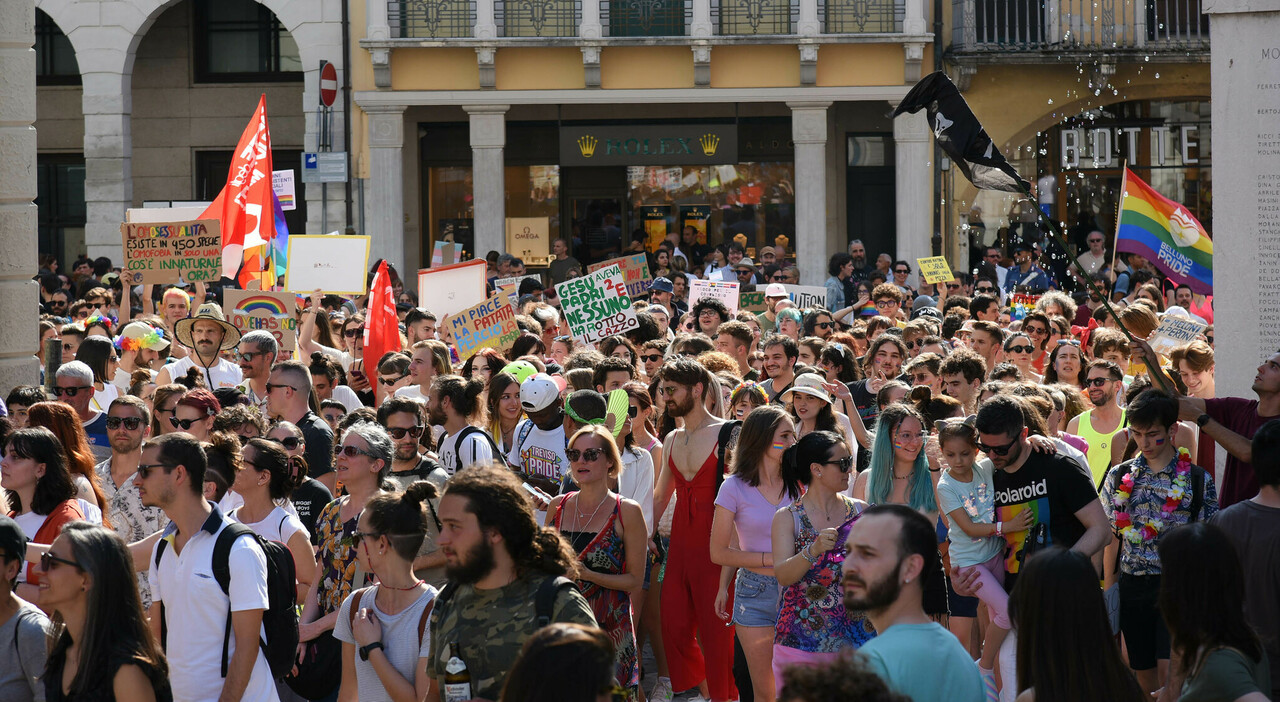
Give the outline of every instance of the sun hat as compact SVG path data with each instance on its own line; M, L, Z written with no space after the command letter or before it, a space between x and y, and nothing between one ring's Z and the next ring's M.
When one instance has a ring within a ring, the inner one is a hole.
M118 350L127 351L134 351L140 349L151 349L162 351L170 346L170 342L165 338L163 330L154 328L143 322L129 322L122 330L114 342Z
M829 404L833 402L832 398L824 386L825 382L822 377L815 373L806 372L796 376L791 387L783 392L782 396L795 392L807 394L821 399Z
M242 333L233 325L227 322L222 310L218 304L211 302L207 302L199 306L194 316L178 320L174 326L174 336L178 343L185 347L195 349L192 337L192 330L195 322L203 320L215 322L223 329L224 333L219 351L229 350L238 346Z

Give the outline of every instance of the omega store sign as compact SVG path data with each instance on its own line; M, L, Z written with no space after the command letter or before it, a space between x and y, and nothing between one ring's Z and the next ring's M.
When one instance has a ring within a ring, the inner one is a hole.
M590 166L701 165L734 164L738 162L738 132L735 124L668 124L664 125L606 126L561 126L560 131L560 163L561 167Z

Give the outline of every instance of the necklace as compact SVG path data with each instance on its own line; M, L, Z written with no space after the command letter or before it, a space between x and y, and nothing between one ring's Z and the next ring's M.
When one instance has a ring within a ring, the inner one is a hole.
M698 427L691 428L687 426L684 429L684 445L687 446L693 434L698 430L703 428L710 423L711 419L709 416L708 418L699 423Z
M1166 527L1165 520L1171 518L1174 512L1189 493L1188 488L1191 462L1189 451L1184 447L1179 447L1177 455L1174 478L1169 488L1163 492L1164 502L1161 506L1159 515L1143 522L1138 520L1125 509L1133 493L1136 474L1142 466L1147 466L1145 458L1141 457L1134 461L1129 471L1121 480L1113 498L1115 521L1120 537L1135 545L1147 541L1154 541ZM1151 490L1158 498L1161 491L1152 486Z
M384 588L388 590L401 592L415 589L424 583L424 581L415 578L415 581L410 586L401 588L391 586L381 582L379 582L379 587Z
M823 514L825 520L829 523L832 521L830 512L816 502L816 499L807 500L810 506L819 511ZM846 503L837 496L841 506L844 510L846 516L848 512L848 507ZM808 493L806 493L806 498L808 497Z
M903 476L898 476L895 472L892 476L894 480L906 480L912 477L913 473L909 473Z
M599 511L608 500L608 492L606 492L605 497L601 499L596 508L584 522L578 520L583 514L581 507L581 492L579 491L574 502L575 510L574 531L580 531L584 525L590 525L597 515Z

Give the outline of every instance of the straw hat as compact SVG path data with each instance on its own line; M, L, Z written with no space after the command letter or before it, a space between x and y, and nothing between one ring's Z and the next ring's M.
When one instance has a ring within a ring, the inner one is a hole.
M212 302L201 304L194 316L178 320L174 326L174 335L177 342L185 347L194 349L195 345L192 339L192 330L195 322L202 320L215 322L223 328L224 334L219 351L225 351L237 347L241 337L241 332L233 325L227 322L220 306Z
M829 404L833 402L832 398L824 386L825 381L821 376L815 373L806 372L795 377L792 386L782 393L783 396L793 392L805 393L823 400Z

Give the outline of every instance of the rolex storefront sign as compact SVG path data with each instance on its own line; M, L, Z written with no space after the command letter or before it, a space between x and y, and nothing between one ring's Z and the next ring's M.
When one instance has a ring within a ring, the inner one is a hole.
M736 124L682 124L607 126L562 126L560 132L560 166L633 166L678 164L701 165L734 164L738 161L738 138Z

